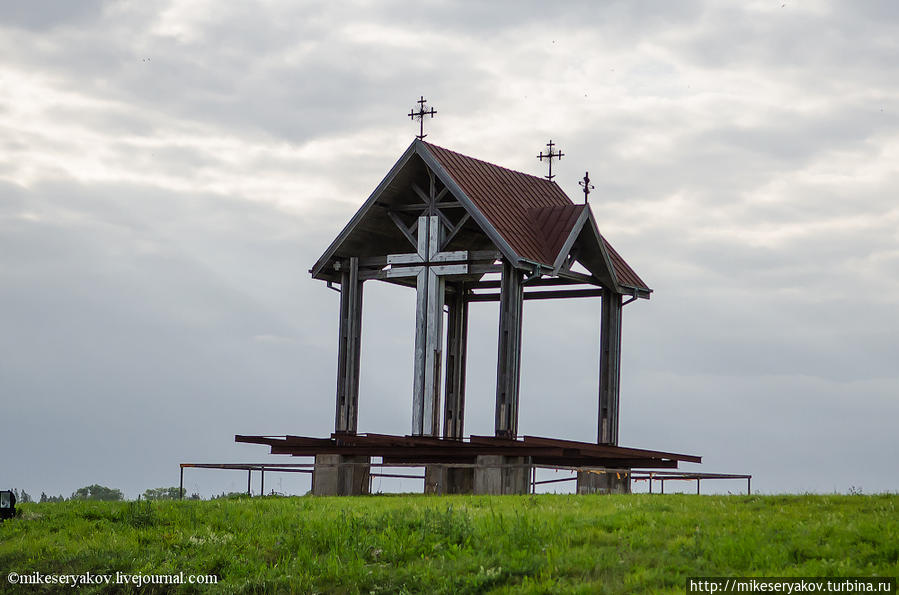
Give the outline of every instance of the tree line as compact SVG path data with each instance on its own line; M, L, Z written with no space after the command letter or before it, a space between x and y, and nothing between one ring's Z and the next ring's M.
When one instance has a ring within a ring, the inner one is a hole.
M83 500L94 501L121 501L125 499L122 490L94 484L77 489L67 498L61 495L51 497L42 491L38 502L43 503L49 502L54 503ZM179 487L160 487L147 490L137 498L150 501L157 500L176 500L183 495ZM18 503L28 503L36 501L24 490L12 489ZM200 495L195 493L185 499L200 500Z

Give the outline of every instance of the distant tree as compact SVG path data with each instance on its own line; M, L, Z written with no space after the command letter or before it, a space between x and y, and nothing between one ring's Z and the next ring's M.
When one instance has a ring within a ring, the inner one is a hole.
M143 499L148 500L174 500L179 499L180 495L181 489L177 487L158 487L160 488L148 489L143 493Z
M123 500L123 494L120 490L95 484L93 485L80 488L73 493L71 497L72 500L118 501Z
M21 492L15 488L12 490L15 495L18 503L26 503L33 502L32 497L28 493L23 490Z
M222 494L218 496L213 496L212 498L213 500L220 499L236 499L249 498L250 496L245 492L227 492L229 493L222 492Z
M48 502L53 503L64 502L65 500L62 495L56 496L49 496L44 492L41 493L40 502L43 503Z
M189 498L189 500L201 500L201 496L197 493L192 493Z

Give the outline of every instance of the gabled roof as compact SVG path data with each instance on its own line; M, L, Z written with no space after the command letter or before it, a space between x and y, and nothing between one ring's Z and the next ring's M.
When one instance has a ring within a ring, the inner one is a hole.
M469 214L481 231L508 261L521 268L532 268L534 264L557 271L575 245L578 249L577 260L606 285L622 293L641 292L645 298L651 290L601 235L589 206L574 204L555 182L466 156L416 139L311 270L314 277L325 278L324 270L334 259L349 256L374 256L374 254L359 254L373 244L373 238L393 248L384 228L374 224L378 216L377 205L399 200L402 186L410 183L416 163L424 163Z
M508 243L518 257L535 262L551 264L556 255L546 256L544 237L534 211L555 207L570 207L575 206L557 184L546 179L515 171L451 151L429 143L422 143L434 156L460 188L497 231Z

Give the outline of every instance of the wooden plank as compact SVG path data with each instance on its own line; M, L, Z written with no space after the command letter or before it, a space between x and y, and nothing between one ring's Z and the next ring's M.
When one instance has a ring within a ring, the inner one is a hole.
M495 250L477 250L473 251L463 251L467 253L467 262L488 261L492 263L501 257L501 253ZM371 267L383 267L389 264L389 258L395 255L386 255L382 256L360 257L360 268ZM499 288L498 280L494 288Z
M442 353L443 347L443 321L445 292L444 287L445 281L439 269L444 267L431 267L425 271L428 278L427 315L426 364L427 376L425 380L425 424L423 434L430 436L437 436L439 431L439 414L440 410ZM442 232L442 227L439 217L431 215L428 219L428 261L433 261L439 254ZM420 221L419 228L425 223ZM455 265L463 267L467 269L466 265Z
M423 267L417 278L416 338L414 374L413 418L412 435L436 436L439 428L440 383L442 359L442 334L445 279L438 272L441 267ZM419 217L418 249L421 256L426 262L438 255L442 228L439 216ZM465 267L468 265L447 265L451 267Z
M469 272L474 274L502 273L503 265L499 264L470 264L469 267Z
M618 415L620 380L621 329L622 295L607 289L603 291L602 304L600 344L599 410L598 421L598 442L602 444L618 445Z
M424 205L430 206L431 202L429 197L415 182L411 186L414 192Z
M602 287L602 283L598 278L585 274L572 271L559 271L556 275L560 278L577 281L586 284Z
M397 212L415 212L419 213L424 211L428 208L427 205L422 204L412 205L388 205L384 204L383 206ZM461 208L462 206L458 201L448 201L446 202L438 203L437 208Z
M526 280L522 283L525 288L538 287L569 286L583 284L579 281L564 278L552 277L538 277L531 280ZM468 285L472 290L482 289L499 289L501 285L501 281L497 280L486 280Z
M502 276L499 321L496 401L495 416L495 436L513 438L517 435L520 369L522 306L523 298L522 273L505 260L502 265Z
M361 348L362 296L363 283L359 278L358 258L351 257L343 268L341 275L340 318L339 331L337 396L336 400L335 431L353 433L357 431L359 379Z
M449 244L470 218L470 214L466 211L462 216L459 221L450 231L444 239L443 237L442 247L448 246Z
M469 255L468 251L451 251L445 252L439 251L439 246L437 251L430 256L429 262L444 262L469 261Z
M416 320L414 360L412 434L419 435L424 434L426 425L425 417L426 347L427 340L428 270L423 266L416 276ZM421 221L427 217L421 217L419 222L418 245L418 254L424 261L427 257L428 241L427 233L429 227Z
M454 290L448 302L447 331L447 363L445 392L443 438L462 440L464 435L464 414L467 347L468 305L464 283L454 284Z
M426 270L425 267L419 266L413 266L407 267L392 268L387 270L379 271L377 275L375 276L364 275L364 278L371 278L380 279L378 278L388 279L406 277L413 277L418 276L421 272Z
M455 275L463 275L469 273L470 265L466 264L455 264L451 265L438 265L430 267L430 272L438 276Z
M412 246L416 246L416 240L409 228L405 224L394 211L388 210L387 213L388 217L392 220L395 225L403 234L406 238L412 245Z
M539 291L525 291L523 294L523 300L536 300L559 299L593 297L601 297L604 291L600 289L577 289L575 290ZM499 301L501 294L494 292L489 293L470 294L468 298L469 302L484 302Z
M403 264L421 264L424 260L421 255L414 253L407 254L391 254L386 257L386 264L392 265Z

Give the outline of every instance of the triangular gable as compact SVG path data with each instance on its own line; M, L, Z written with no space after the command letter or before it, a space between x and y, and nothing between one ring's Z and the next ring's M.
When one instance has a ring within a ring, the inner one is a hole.
M571 205L566 207L552 207L532 210L535 225L544 236L545 260L552 263L553 272L558 273L568 260L570 255L576 254L576 260L586 267L588 271L605 285L621 293L633 293L635 289L645 298L651 290L646 285L599 231L591 209L588 205Z
M352 254L343 254L349 244L353 244L356 237L363 234L367 223L379 216L374 211L384 196L396 191L397 187L402 184L401 180L415 164L415 156L419 157L423 165L429 168L471 217L485 235L507 260L517 264L520 258L456 182L431 151L428 144L416 139L407 149L337 237L310 270L314 278L329 279L328 264L337 258L353 255L359 256L358 249ZM399 241L396 252L407 252L409 247L403 245L401 232L386 225L378 237L381 241L389 235L389 239Z

